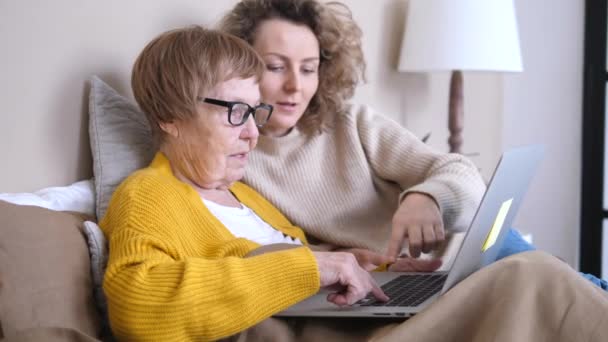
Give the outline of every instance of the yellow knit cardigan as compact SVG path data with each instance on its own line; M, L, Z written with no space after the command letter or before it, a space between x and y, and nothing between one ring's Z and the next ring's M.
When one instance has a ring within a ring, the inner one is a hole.
M318 269L313 255L307 246L245 258L247 253L259 247L257 243L241 238L237 238L210 213L195 190L175 177L167 158L159 152L149 167L135 172L118 187L113 196L106 215L100 224L109 241L110 256L104 282L104 290L107 296L111 326L116 338L128 340L170 341L213 340L232 335L256 324L268 317L317 292L320 285ZM239 200L272 226L284 233L307 243L302 230L294 226L273 206L252 189L238 181L230 189Z

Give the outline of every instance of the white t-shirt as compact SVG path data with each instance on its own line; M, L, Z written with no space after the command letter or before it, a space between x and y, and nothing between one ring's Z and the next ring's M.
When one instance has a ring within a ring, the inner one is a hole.
M217 203L203 199L204 203L213 215L228 228L231 233L237 237L247 239L263 245L281 243L285 243L302 245L302 243L298 238L294 238L285 235L272 227L258 216L253 210L241 203L241 208L230 207L217 204Z

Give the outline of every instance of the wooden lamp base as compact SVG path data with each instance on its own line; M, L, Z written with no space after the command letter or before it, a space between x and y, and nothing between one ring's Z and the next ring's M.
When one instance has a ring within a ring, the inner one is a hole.
M463 78L461 70L454 70L451 75L449 97L449 109L448 126L450 134L448 141L449 147L449 151L452 153L462 153L463 135L462 133L464 125L463 96Z

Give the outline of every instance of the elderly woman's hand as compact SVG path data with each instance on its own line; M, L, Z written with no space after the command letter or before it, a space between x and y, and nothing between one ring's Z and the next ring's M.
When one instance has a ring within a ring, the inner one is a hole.
M419 257L421 252L427 253L435 249L440 247L445 240L445 235L442 216L438 206L433 198L425 194L419 193L409 193L403 200L393 217L391 239L389 243L387 254L388 256L397 257L400 253L405 238L408 238L410 255L415 258Z
M353 254L344 252L313 252L317 262L320 274L321 287L328 288L338 288L338 292L332 292L327 296L327 300L339 306L351 305L364 298L370 293L377 299L381 301L385 301L389 299L368 272L361 268Z

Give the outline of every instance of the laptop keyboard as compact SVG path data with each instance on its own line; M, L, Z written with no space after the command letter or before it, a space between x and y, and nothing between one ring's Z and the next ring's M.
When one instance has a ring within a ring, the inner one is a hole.
M371 294L357 303L361 306L375 306L404 307L417 306L442 289L444 283L448 274L417 274L415 275L403 275L396 278L383 285L382 289L390 299L388 302L377 301Z

